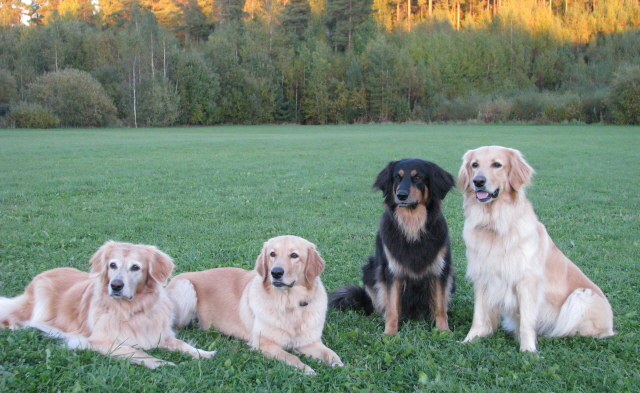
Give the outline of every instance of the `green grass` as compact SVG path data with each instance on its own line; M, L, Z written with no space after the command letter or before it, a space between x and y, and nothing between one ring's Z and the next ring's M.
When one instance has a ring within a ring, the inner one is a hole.
M463 218L460 192L454 191L446 198L444 210L451 232L453 257L458 279L450 314L451 333L440 333L424 321L404 323L396 337L384 337L381 317L329 310L323 340L345 361L344 369L332 369L311 359L303 359L319 373L313 378L277 361L265 359L238 340L188 327L177 334L201 348L220 351L210 360L194 361L185 355L156 350L150 352L177 365L152 371L88 351L73 351L31 329L16 331L0 330L0 391L125 391L129 392L276 391L588 391L609 392L638 391L640 384L640 272L640 127L590 126L483 126L370 125L313 127L288 126L94 130L0 131L0 296L17 296L36 273L62 265L88 270L88 257L108 239L155 245L176 259L176 273L225 266L252 267L263 242L274 235L295 234L314 242L328 263L322 278L328 290L360 281L360 266L374 250L374 238L382 208L381 195L371 189L374 178L389 160L411 157L429 158L456 176L464 151L486 144L500 144L520 149L537 172L528 195L557 245L606 292L614 308L616 336L603 340L587 338L539 339L539 355L521 354L514 338L503 331L471 344L460 344L470 327L473 306L471 286L464 276L466 263L461 233Z

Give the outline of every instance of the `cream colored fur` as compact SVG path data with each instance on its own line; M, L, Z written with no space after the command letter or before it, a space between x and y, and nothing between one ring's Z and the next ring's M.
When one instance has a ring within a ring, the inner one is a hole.
M14 329L24 327L35 327L46 333L65 339L71 348L88 348L113 357L130 359L132 363L142 364L151 369L170 363L153 357L142 351L153 348L183 351L195 358L214 356L215 352L201 351L176 338L171 328L172 319L172 304L163 288L174 266L170 257L153 246L129 244L110 241L104 244L91 258L91 274L70 268L59 268L44 272L35 277L20 296L10 299L0 297L0 325ZM121 281L122 288L114 291L114 284Z
M343 365L337 354L323 344L321 340L327 307L327 295L319 276L323 270L325 263L312 243L295 236L280 236L266 241L252 271L231 267L211 269L199 272L182 273L173 278L167 289L175 310L174 320L178 328L197 318L202 329L207 330L213 327L219 332L247 341L252 348L260 351L269 358L274 358L301 369L308 374L314 374L314 370L303 363L299 358L288 351L299 353L321 360L333 367ZM282 268L283 276L276 280L271 273L275 267Z
M525 195L525 187L529 184L534 171L526 162L519 151L498 146L488 146L469 151L464 155L457 186L464 194L463 204L466 217L463 234L467 249L468 266L466 276L474 283L474 312L472 326L464 342L494 333L502 315L504 328L514 332L519 341L521 350L536 352L537 335L558 336L582 335L602 338L613 335L613 311L603 292L572 262L556 247L543 225L539 222L531 204ZM486 179L483 190L476 194L474 179ZM497 191L498 195L483 204L478 200Z

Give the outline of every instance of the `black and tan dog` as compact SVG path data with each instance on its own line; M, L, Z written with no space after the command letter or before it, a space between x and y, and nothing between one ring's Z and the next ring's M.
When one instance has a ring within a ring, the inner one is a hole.
M406 318L414 319L435 318L436 327L441 330L448 330L448 305L455 286L447 224L441 210L442 201L454 185L453 176L434 163L418 159L404 159L390 162L378 175L373 187L382 191L385 201L386 209L382 216L376 240L376 256L369 258L369 262L362 267L364 288L357 286L346 286L335 291L330 298L330 307L345 309L364 309L367 315L376 310L385 316L385 334L397 334L399 320Z

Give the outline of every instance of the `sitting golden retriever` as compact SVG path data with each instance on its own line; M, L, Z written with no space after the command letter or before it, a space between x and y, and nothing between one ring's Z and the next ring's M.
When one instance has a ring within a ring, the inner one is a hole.
M534 172L518 150L497 146L488 146L469 151L464 155L459 174L458 186L464 194L463 204L466 217L463 234L467 249L468 266L466 275L474 284L474 314L471 328L464 342L488 335L496 330L502 314L504 327L514 332L520 343L520 351L536 352L537 334L558 337L576 335L602 337L613 336L613 312L605 295L589 278L556 247L543 225L539 222L531 204L525 196L525 190Z
M198 272L182 273L173 278L166 290L174 304L175 324L180 327L197 318L202 329L207 330L212 326L219 332L247 341L252 348L260 351L269 358L274 358L301 369L307 374L315 374L312 369L287 350L301 353L323 361L331 366L344 366L337 354L322 343L321 338L327 307L327 294L319 276L324 269L325 263L317 251L315 245L302 238L294 236L279 236L266 241L252 271L232 267L216 268Z
M91 272L87 273L71 268L59 268L46 271L36 276L26 288L23 294L14 298L0 298L0 326L7 326L13 329L23 327L34 327L46 333L65 338L70 348L89 348L109 356L130 359L132 363L141 364L151 369L170 363L150 356L140 349L160 348L185 352L194 358L211 357L215 352L201 351L176 338L171 328L172 318L172 304L163 288L172 271L174 264L169 256L152 246L108 241L90 258Z

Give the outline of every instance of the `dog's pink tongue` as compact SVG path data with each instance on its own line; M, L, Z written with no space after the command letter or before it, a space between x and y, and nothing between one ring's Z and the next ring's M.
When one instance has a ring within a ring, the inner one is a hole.
M485 199L489 197L489 193L484 191L480 191L476 193L477 200L478 199Z

